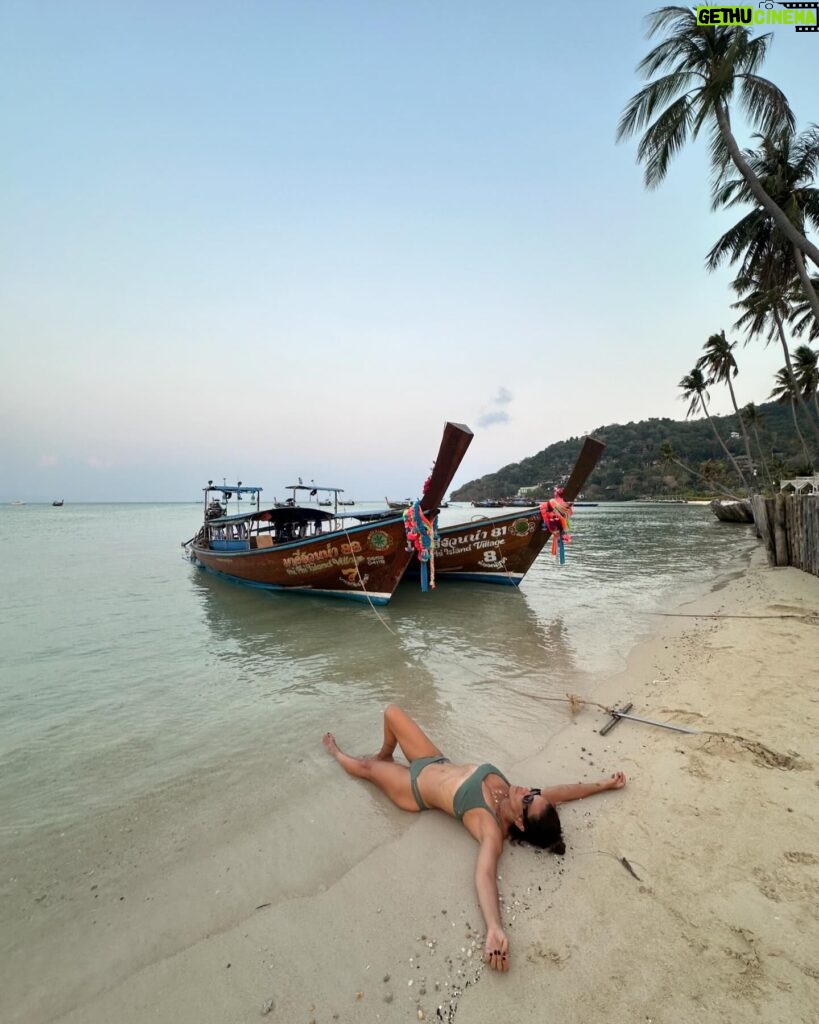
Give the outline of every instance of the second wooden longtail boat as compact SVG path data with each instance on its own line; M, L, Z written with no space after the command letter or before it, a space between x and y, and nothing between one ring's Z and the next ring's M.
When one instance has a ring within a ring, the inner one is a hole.
M263 589L331 596L387 604L414 554L407 542L403 517L398 514L366 523L354 517L335 514L313 505L307 507L292 505L263 509L259 506L261 488L227 484L215 485L210 481L204 491L205 522L195 536L183 544L192 562L230 580ZM425 513L437 510L473 437L472 432L462 424L447 423L431 475L426 483L420 504ZM233 496L253 498L256 508L243 514L228 515L227 503ZM314 488L333 491L337 488Z
M434 554L434 579L439 580L475 581L518 586L547 542L552 541L561 560L567 518L573 499L577 497L604 450L606 444L594 438L587 437L570 477L550 501L495 517L484 517L455 525L438 527L439 542ZM408 572L414 576L417 570L413 564Z

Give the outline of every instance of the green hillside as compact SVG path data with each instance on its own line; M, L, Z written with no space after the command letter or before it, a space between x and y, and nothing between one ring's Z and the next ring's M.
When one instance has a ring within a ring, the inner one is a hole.
M598 427L592 434L606 443L607 449L583 490L584 500L628 500L643 497L688 497L721 495L718 488L698 479L662 457L660 447L670 444L676 458L732 491L739 492L740 482L706 420L678 421L664 418ZM568 476L582 444L582 438L574 437L551 445L537 454L466 484L451 493L452 500L500 499L515 496L521 488L535 488L534 496L550 496L555 486ZM790 407L773 403L757 406L759 449L751 432L751 452L761 489L767 481L767 470L775 478L809 470L794 425ZM736 415L713 418L732 454L743 464L747 459ZM803 433L809 440L810 432L803 427Z

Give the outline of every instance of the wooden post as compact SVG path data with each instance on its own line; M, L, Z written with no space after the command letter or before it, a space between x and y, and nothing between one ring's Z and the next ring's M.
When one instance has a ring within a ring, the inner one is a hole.
M774 533L776 565L781 567L789 565L789 555L786 530L785 513L785 495L781 492L776 495L774 501L775 505L774 518Z
M771 525L769 519L766 499L761 495L755 495L752 499L752 505L754 514L754 518L758 533L764 544L769 565L774 567L775 563L775 552L772 540L772 536Z

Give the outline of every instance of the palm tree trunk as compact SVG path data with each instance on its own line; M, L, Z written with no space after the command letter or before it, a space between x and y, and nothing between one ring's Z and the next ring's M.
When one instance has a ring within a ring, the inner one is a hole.
M706 482L710 487L715 488L733 500L742 500L718 482L711 480L703 474L674 457L669 457L669 461L678 466L686 472Z
M803 256L798 246L794 242L793 247L793 252L802 289L811 306L817 325L819 325L819 298L816 293L804 262Z
M708 411L706 403L701 394L700 399L700 404L718 441L729 460L733 466L742 484L746 491L750 492L747 482L739 466L718 431Z
M721 134L733 162L747 183L752 193L763 208L767 211L782 234L795 246L809 257L819 268L819 248L807 239L792 223L785 213L768 194L744 157L731 130L729 117L727 109L723 103L718 102L715 106L715 114ZM807 297L819 322L819 298L811 287Z
M751 455L749 437L736 400L729 372L727 379L731 400L738 420L743 438L746 454L748 461L748 468L753 485L753 461ZM751 492L755 491L757 487L751 486Z
M806 461L809 466L813 467L813 461L798 423L797 409L797 405L793 398L792 398L790 403L792 411L792 415L796 432L802 446Z
M764 457L757 429L754 424L753 431L756 445L759 455L766 481L771 491L774 491L773 480L767 462Z
M795 376L780 314L775 308L773 314L777 327L785 359L785 365L795 398L805 414L811 428L819 442L819 424L814 421Z

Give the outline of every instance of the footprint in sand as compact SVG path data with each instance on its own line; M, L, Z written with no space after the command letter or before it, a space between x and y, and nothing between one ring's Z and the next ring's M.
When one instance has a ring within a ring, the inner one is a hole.
M786 860L792 863L797 864L812 865L819 864L819 856L813 854L808 852L794 851L789 851L784 854Z
M702 759L693 754L688 757L684 768L688 773L698 778L705 779L711 779L712 775L706 768Z
M708 754L734 760L741 759L752 760L755 765L767 768L776 768L782 770L809 770L812 766L797 752L792 751L784 754L775 751L759 742L734 734L712 732L707 734L701 744L701 749Z
M536 942L528 948L526 956L528 961L534 963L545 961L549 962L562 969L571 956L571 950L566 950L561 953L544 943Z
M802 873L798 875L785 871L767 872L760 868L755 868L752 873L758 889L767 898L774 902L800 902L807 901L813 903L819 901L819 885Z
M723 952L739 965L739 973L733 979L733 987L736 995L748 998L759 992L765 980L765 973L763 964L756 946L756 936L748 929L738 926L729 926L731 945L723 947Z

